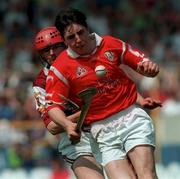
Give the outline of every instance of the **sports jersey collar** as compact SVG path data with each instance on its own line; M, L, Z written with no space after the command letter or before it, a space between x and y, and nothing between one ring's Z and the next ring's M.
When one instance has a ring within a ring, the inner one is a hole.
M75 58L77 58L81 56L82 57L86 57L90 55L80 55L78 54L69 47L67 49L67 53L70 57ZM95 33L90 34L94 36L95 36L96 43L96 47L100 46L100 45L102 41L102 37L101 37ZM95 50L91 53L94 54L96 52L97 48L95 48Z

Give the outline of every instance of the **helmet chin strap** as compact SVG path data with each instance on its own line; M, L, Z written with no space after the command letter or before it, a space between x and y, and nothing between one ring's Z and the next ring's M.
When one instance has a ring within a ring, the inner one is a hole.
M49 69L51 65L49 64L47 60L43 59L41 55L40 57L40 60L42 65L48 69Z
M51 66L47 61L46 66L47 67L45 68L50 69L50 65Z

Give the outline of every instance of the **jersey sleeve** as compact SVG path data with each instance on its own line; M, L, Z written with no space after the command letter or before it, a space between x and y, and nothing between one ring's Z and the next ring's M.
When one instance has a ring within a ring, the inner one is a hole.
M139 62L143 62L148 60L148 58L145 58L145 57L144 53L143 53L138 50L134 48L130 45L126 43L125 43L124 47L125 46L124 52L122 56L122 63L127 65L132 68L132 69L137 70L137 65Z
M42 116L43 121L46 127L47 127L50 122L52 121L49 116L47 110L46 110L44 114Z
M123 64L127 65L132 68L132 69L137 70L137 65L139 62L143 62L149 60L149 59L145 57L144 53L143 53L138 50L134 48L130 45L127 43L126 43L119 39L114 38L110 37L112 38L111 40L111 44L114 49L117 49L119 58L119 64Z

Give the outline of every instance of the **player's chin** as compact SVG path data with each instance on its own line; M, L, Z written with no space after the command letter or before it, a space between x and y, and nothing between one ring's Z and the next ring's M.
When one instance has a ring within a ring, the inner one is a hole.
M76 51L86 51L86 45L84 44L79 44L75 46Z
M87 52L82 48L77 48L76 51L79 55L87 55Z

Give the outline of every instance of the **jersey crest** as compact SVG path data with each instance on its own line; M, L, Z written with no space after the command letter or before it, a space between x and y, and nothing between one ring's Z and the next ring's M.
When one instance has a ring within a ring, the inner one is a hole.
M111 51L106 51L104 54L107 59L111 61L115 60L114 59L114 53Z
M84 67L80 66L78 67L77 68L76 73L77 77L83 76L87 71Z

